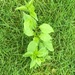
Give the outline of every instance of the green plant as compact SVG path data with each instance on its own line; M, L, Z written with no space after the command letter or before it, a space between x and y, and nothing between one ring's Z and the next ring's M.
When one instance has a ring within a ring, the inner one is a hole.
M39 26L38 26L37 22L38 22L37 14L35 12L35 8L33 4L33 1L35 0L31 0L31 1L27 3L27 1L25 6L17 7L16 10L20 10L23 11L23 15L24 25L24 33L28 36L33 36L33 40L28 44L27 51L23 56L26 57L30 57L31 59L30 68L37 67L38 65L41 66L41 64L43 61L44 63L46 59L50 59L49 52L50 51L54 51L52 44L52 38L49 34L52 32L54 32L53 28L49 25L45 23L44 23Z

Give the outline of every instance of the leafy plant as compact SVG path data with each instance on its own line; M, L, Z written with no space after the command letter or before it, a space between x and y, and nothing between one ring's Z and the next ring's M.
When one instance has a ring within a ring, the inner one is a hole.
M27 3L27 1L25 6L17 7L16 10L20 10L23 11L23 15L24 25L24 31L25 35L29 36L33 36L33 40L28 44L27 51L23 56L26 57L30 57L31 59L30 68L37 67L38 65L41 66L41 63L46 61L46 59L50 59L49 51L54 51L52 43L52 36L51 38L50 33L54 32L53 28L48 24L44 23L41 25L39 27L37 22L38 22L37 14L35 12L35 8L33 4L33 1L35 0L31 0L31 1Z

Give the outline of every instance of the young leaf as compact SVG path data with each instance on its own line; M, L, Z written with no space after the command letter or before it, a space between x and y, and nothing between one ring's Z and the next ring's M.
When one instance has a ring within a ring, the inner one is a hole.
M28 4L27 1L25 6L23 5L19 7L18 7L14 10L19 10L28 11L29 13L29 9L33 8L32 9L33 11L35 7L33 5L33 1L35 0L30 0L30 2Z
M41 59L40 58L36 58L36 62L40 67L41 65Z
M35 51L31 51L33 52L32 56L29 57L32 59L32 60L37 58L38 52L38 50L33 50Z
M23 12L23 18L25 23L26 21L31 29L35 29L37 24L34 18L33 18L29 15L27 15L27 14Z
M45 58L45 59L50 60L51 58L48 54Z
M36 64L36 59L32 59L34 60L31 60L30 67L30 69L34 67Z
M43 48L44 46L45 45L41 42L39 42L39 49Z
M39 38L38 37L34 37L33 40L34 41L37 43L39 43Z
M40 49L38 55L38 57L44 57L48 55L48 49L47 51L45 47L44 47Z
M31 16L34 18L38 21L37 16L35 12L35 8L33 4L33 1L35 0L31 0L26 6Z
M35 19L38 21L37 14L34 12L30 12L30 15Z
M30 15L29 15L24 12L23 13L23 20L25 21L29 19L30 17Z
M30 22L25 21L24 24L24 33L28 36L33 36L34 34L33 30L30 28L29 23Z
M14 10L20 10L27 11L28 10L26 6L21 6L19 7L18 7Z
M27 7L29 11L30 12L34 12L35 10L35 8L33 4L29 5Z
M38 44L34 41L32 41L28 44L27 51L32 52L34 52L37 48Z
M35 9L34 5L33 4L34 0L30 0L30 2L26 4L27 9L28 7L29 12L36 10Z
M30 69L34 67L35 66L36 68L36 64L37 65L41 66L41 59L39 58L35 58L37 59L32 59L30 65Z
M30 52L27 52L22 56L25 57L29 57L34 53Z
M45 57L40 57L41 62L45 62Z
M39 35L39 36L42 41L48 41L52 39L52 37L48 34L44 33L46 34L42 33Z
M52 46L52 41L46 41L48 42L44 42L45 47L50 51L54 51L53 44Z
M33 4L34 0L30 0L28 4L30 5Z
M40 30L44 33L49 33L54 32L53 28L48 24L44 24L46 23L43 24L39 26Z

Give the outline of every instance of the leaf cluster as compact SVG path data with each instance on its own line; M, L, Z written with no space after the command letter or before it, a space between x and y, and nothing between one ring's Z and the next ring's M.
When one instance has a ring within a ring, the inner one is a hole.
M23 56L26 57L30 57L31 59L30 68L37 67L37 66L41 66L42 61L43 62L45 62L46 59L50 59L49 52L50 51L54 51L52 43L52 36L51 38L50 33L54 32L53 28L48 24L44 23L39 26L38 25L37 21L38 22L37 14L35 12L35 8L33 4L33 1L35 0L32 0L29 2L25 4L27 5L18 7L17 6L16 10L20 10L23 11L23 15L24 25L24 31L25 35L30 36L28 37L33 36L33 40L28 44L27 51ZM25 13L27 12L30 14Z

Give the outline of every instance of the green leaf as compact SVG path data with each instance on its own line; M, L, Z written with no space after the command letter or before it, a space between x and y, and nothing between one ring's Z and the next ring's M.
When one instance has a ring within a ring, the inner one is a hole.
M35 29L37 24L35 19L31 17L31 16L26 14L26 13L23 12L23 16L24 22L28 22L28 24L31 29Z
M41 62L45 62L45 57L40 57Z
M38 57L46 57L48 54L48 50L44 47L40 49L38 55Z
M33 40L34 41L37 43L39 43L39 38L38 37L34 37Z
M51 58L48 54L45 58L45 59L50 60Z
M36 58L36 62L40 67L41 65L41 59L40 58Z
M21 6L19 7L18 7L14 10L20 10L27 11L28 10L26 6Z
M49 33L54 32L53 28L48 24L44 24L46 23L43 24L39 26L40 30L44 33Z
M28 20L31 16L27 14L24 12L23 13L23 19L24 21Z
M23 5L19 7L18 7L14 10L20 10L27 11L31 9L32 11L36 8L33 6L33 1L35 0L30 0L30 2L28 4L27 2L25 6Z
M24 33L28 36L33 36L34 34L33 30L31 29L29 25L30 23L26 21L24 23Z
M32 59L30 65L30 69L34 67L36 67L36 65L42 66L41 65L41 59L39 58L35 58L37 59Z
M39 42L39 49L43 48L44 46L45 45L41 42Z
M29 57L34 53L30 52L27 52L22 56L25 57Z
M34 5L33 4L34 0L30 0L30 2L26 4L27 9L28 7L29 12L36 10L35 9Z
M30 15L38 21L37 16L35 12L35 8L33 4L33 0L29 2L26 6L27 7L30 14Z
M38 21L37 14L34 12L30 12L30 15L35 19Z
M29 5L27 7L29 11L30 12L34 12L35 8L33 4Z
M46 41L48 42L44 42L45 47L50 51L54 51L53 44L52 46L52 41Z
M37 28L36 27L36 23L37 24L35 20L29 15L27 15L27 14L23 12L24 25L24 33L28 36L33 36L34 34L33 29Z
M32 41L28 44L27 51L32 52L34 52L37 48L38 44L34 41Z
M42 41L50 41L52 38L50 35L45 33L46 34L42 33L39 35L39 36Z
M33 4L34 0L30 0L28 4L30 5Z
M30 69L34 67L36 64L36 60L34 59L35 60L31 60L30 67Z

